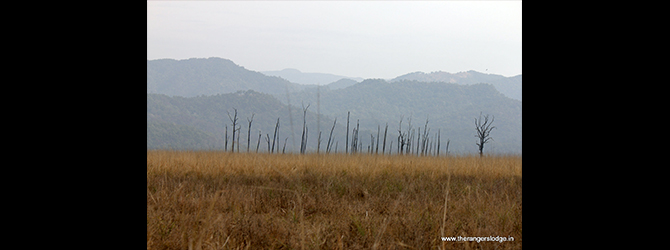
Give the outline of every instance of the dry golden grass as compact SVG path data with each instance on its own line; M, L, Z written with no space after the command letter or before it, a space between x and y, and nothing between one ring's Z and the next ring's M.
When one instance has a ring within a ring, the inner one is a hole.
M147 249L464 249L482 247L486 249L520 249L522 241L522 162L520 156L491 156L431 157L333 154L281 155L213 152L147 151ZM442 242L441 235L454 237L513 236L515 241L501 242Z

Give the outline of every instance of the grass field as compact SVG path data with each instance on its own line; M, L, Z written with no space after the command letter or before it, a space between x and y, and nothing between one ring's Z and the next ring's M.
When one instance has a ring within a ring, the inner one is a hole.
M436 157L324 154L257 154L212 152L152 151L147 150L147 249L520 249L522 244L522 156L470 156ZM441 237L459 237L512 236L514 241L462 241L456 242L442 241Z

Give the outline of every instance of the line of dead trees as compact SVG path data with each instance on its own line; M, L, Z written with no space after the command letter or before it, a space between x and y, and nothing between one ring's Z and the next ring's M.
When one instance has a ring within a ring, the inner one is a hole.
M395 153L399 154L423 156L439 156L441 152L441 130L431 133L429 126L429 118L427 117L422 131L421 126L413 128L411 117L407 119L407 127L403 129L404 116L401 116L398 125L398 134L396 140L389 140L388 125L386 122L382 137L380 124L378 126L376 136L370 133L370 142L365 150L363 146L363 141L360 132L360 120L356 119L356 126L350 130L350 112L347 112L347 118L345 144L345 154L363 153L374 154L393 154L393 143L396 142ZM482 156L484 145L491 140L490 134L492 129L493 118L489 121L489 115L482 117L480 112L479 119L475 119L476 135L479 139L476 143L478 147L480 156ZM232 124L232 138L231 152L239 152L240 142L240 132L241 126L238 122L238 110L234 108L233 116L228 111L228 116ZM280 135L279 136L280 118L277 118L272 138L267 132L264 139L267 144L267 153L279 153ZM309 131L306 121L306 117L310 104L305 107L303 103L303 125L299 152L304 155L307 151L307 142ZM339 141L333 140L333 133L337 124L337 118L335 118L325 147L325 153L338 152ZM247 118L247 152L250 152L251 129L255 114L252 114L251 118ZM225 125L225 137L224 150L228 151L228 125ZM261 141L262 133L259 129L255 152L258 153ZM321 150L321 131L318 131L317 148L317 155ZM284 139L281 153L286 153L287 135ZM449 138L446 143L443 153L449 155Z
M437 138L432 140L431 141L430 132L430 128L428 127L429 119L427 116L424 126L423 134L421 131L421 127L414 129L411 122L411 117L407 119L408 123L407 130L403 132L402 126L403 118L402 115L399 122L397 142L396 153L399 154L414 154L422 156L431 155L440 155L441 137L441 130L439 130L434 134L433 138ZM445 152L448 154L448 149L450 140L447 140ZM416 139L416 144L413 144L415 137Z

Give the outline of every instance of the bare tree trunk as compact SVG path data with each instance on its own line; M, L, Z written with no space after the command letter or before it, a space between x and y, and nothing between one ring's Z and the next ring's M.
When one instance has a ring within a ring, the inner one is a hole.
M385 131L384 136L383 143L383 147L382 154L385 154L386 139L387 135L388 123L386 123Z
M249 124L248 129L248 136L247 149L247 153L249 152L250 142L250 131L252 124L253 119L255 114L252 113L252 115L251 119L249 119L247 118Z
M272 142L272 148L271 153L274 153L275 142L278 137L277 133L278 131L279 126L280 126L279 122L279 118L278 117L276 124L273 137ZM277 146L278 148L278 143Z
M371 154L371 151L369 150L374 149L374 138L373 134L369 135L371 136L371 143L368 149L368 154Z
M225 131L225 138L224 151L227 151L228 139L228 128L226 124Z
M379 139L380 135L380 126L378 123L378 129L377 140L375 150L375 154L378 154Z
M320 85L317 84L317 130L318 134L317 143L317 154L319 154L320 149L321 137L320 118Z
M427 126L429 121L427 116L425 127L424 125L424 132L422 137L421 150L421 154L425 156L427 153L428 147L428 143L429 139L428 138L430 130L429 130Z
M256 149L256 153L258 153L259 146L260 144L260 140L262 136L260 129L259 131L259 135Z
M348 111L347 117L347 121L346 136L345 149L345 153L348 154L349 137L349 122L350 112Z
M412 147L411 149L412 143L411 145L414 135L411 124L411 114L410 117L408 119L408 127L406 145L406 154L411 154L411 153Z
M356 149L357 143L356 139L357 139L356 133L357 133L356 129L354 128L352 131L351 149L351 151L352 154L356 153Z
M329 153L331 148L331 140L333 131L335 127L337 118L335 118L334 123L331 129L330 136L329 134L329 139L327 145L326 153Z
M230 113L228 112L229 119L230 119L233 125L232 144L231 151L234 151L235 143L235 131L237 130L236 126L238 118L237 117L237 109L233 108L234 110L234 118L230 116Z
M304 141L303 154L306 153L307 142L308 138L308 127L306 127L305 130L305 137Z
M306 150L307 135L306 118L306 114L308 107L309 109L310 104L306 107L305 108L303 103L303 130L301 142L301 148L300 150L301 154L304 154Z
M397 147L397 154L405 153L403 151L404 144L404 140L402 132L402 128L401 125L403 120L403 116L401 115L398 132L399 132Z
M419 151L420 142L419 142L421 138L420 133L421 135L420 128L419 126L417 134L417 143L416 152L417 156L418 156L420 152Z
M450 140L448 138L448 141L446 145L445 155L447 155L447 157L449 152L448 149Z
M317 142L317 154L321 153L320 152L321 135L322 133L320 130L319 132Z
M359 119L357 119L357 125L355 135L355 141L353 146L357 147L356 148L355 152L358 152L360 149L357 144L359 139Z
M439 156L440 150L440 129L438 129L437 144L437 156Z

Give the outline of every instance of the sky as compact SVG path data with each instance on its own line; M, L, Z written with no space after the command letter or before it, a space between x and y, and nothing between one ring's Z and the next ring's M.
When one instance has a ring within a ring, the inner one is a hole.
M218 57L228 59L249 70L266 71L294 68L304 72L327 73L352 77L389 79L412 72L420 71L428 73L438 71L453 73L471 70L510 77L522 74L522 28L521 1L147 1L147 60L168 58L178 59Z

